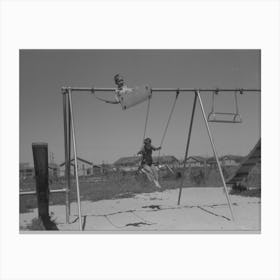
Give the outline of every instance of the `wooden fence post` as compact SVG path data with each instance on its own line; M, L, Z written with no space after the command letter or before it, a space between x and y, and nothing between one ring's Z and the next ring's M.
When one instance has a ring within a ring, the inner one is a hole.
M48 143L32 143L32 146L34 165L36 181L36 188L38 208L38 213L39 217L43 223L44 227L48 230L57 229L56 225L50 221L49 212L49 184L48 179L49 181L48 170Z

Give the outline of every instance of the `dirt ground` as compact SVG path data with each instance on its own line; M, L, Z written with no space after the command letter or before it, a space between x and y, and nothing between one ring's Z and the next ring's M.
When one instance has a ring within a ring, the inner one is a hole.
M170 232L191 232L248 232L259 233L261 229L261 199L257 197L246 197L235 195L230 196L235 220L231 221L231 215L223 188L208 188L183 188L180 206L177 205L178 195L178 190L166 190L162 192L145 193L139 194L133 197L107 200L101 200L96 202L86 201L81 201L82 215L82 223L84 232L102 233L129 232L147 232L151 233ZM65 212L65 205L56 205L50 206L50 212L52 220L54 220L60 232L69 232L78 231L79 227L77 203L72 202L71 205L71 215L69 224L66 223ZM37 217L37 208L32 211L20 214L20 232L27 232L33 219Z

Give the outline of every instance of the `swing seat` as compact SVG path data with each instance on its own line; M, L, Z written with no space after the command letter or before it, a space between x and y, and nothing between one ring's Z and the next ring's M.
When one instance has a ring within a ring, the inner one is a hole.
M239 113L238 105L237 92L236 90L234 93L235 112L231 112L230 113L226 112L216 112L214 108L215 95L217 95L219 91L217 88L212 94L212 107L211 111L208 116L207 120L208 122L223 123L242 123L242 119Z
M145 101L151 97L152 92L150 87L148 86L138 86L134 88L125 88L119 91L117 91L117 95L120 103L123 110L125 110L129 108L137 105Z
M235 113L230 113L214 112L210 112L208 116L208 122L223 123L242 123L242 119L240 115L241 114Z

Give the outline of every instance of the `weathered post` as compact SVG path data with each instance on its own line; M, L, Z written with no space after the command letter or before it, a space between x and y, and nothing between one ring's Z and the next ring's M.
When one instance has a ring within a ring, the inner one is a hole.
M70 169L71 145L71 122L70 118L69 99L65 89L62 89L63 97L63 110L64 130L64 138L65 158L65 174L66 190L65 194L66 212L66 221L67 225L69 223L70 209L70 195L69 197L70 191L70 187L71 181L70 183L71 177Z
M49 181L48 170L48 147L47 143L32 143L32 146L34 165L36 181L36 189L38 209L38 214L46 230L58 229L57 228L54 223L50 221L49 212L49 184L48 179Z

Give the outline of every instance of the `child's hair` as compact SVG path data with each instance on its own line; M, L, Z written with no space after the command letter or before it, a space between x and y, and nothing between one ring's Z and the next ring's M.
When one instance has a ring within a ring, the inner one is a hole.
M144 144L147 144L152 142L151 139L152 138L145 138L144 140Z
M119 73L115 75L114 78L115 84L120 77L121 77L121 73L120 75Z

